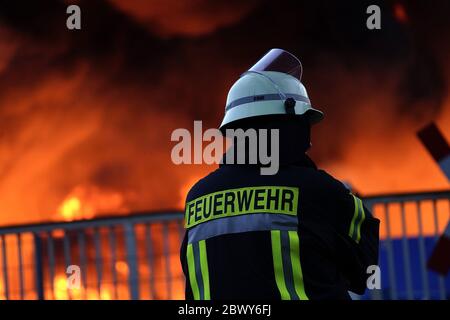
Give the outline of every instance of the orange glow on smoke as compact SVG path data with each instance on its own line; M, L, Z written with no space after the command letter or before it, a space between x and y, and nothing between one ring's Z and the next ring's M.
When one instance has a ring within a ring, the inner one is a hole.
M142 24L149 27L152 31L156 30L162 36L184 35L195 36L207 34L211 33L220 28L234 23L246 16L255 5L256 1L235 2L231 7L227 2L221 3L219 2L213 3L206 0L195 0L194 3L190 1L181 1L135 0L119 1L121 0L109 0L116 6L129 15L135 18ZM170 19L166 18L170 16Z
M128 211L124 203L124 198L119 192L103 191L96 187L88 186L90 187L84 187L78 186L67 196L58 209L59 216L55 218L58 220L62 219L68 221L83 219L91 219L95 216L102 213L124 213Z
M405 7L400 3L395 3L393 7L393 9L394 17L401 23L407 23L409 19Z
M1 22L0 35L0 126L0 225L22 224L90 219L104 215L178 208L183 211L186 196L192 185L216 167L203 165L174 165L170 158L171 145L170 134L176 128L192 128L194 119L206 121L211 127L220 122L227 88L246 67L238 60L239 50L224 52L220 41L210 42L217 30L233 39L232 26L246 17L256 5L256 1L213 4L206 0L196 0L194 6L186 1L126 0L107 0L113 7L134 23L131 30L148 31L149 41L155 38L175 38L176 49L171 51L170 43L160 52L159 48L144 58L145 62L155 59L163 71L154 76L153 70L136 68L140 56L122 45L127 37L118 24L119 34L111 29L111 40L116 50L98 59L89 55L89 39L80 43L65 31L44 45ZM329 96L339 113L326 110L326 120L313 129L313 148L322 151L319 166L338 178L349 182L361 195L396 192L449 189L449 182L414 134L426 121L435 120L450 142L450 105L447 80L442 104L431 113L427 102L420 106L421 116L410 117L410 111L419 114L417 106L399 112L398 80L407 64L391 70L380 69L381 76L371 68L350 67L335 60L331 54L324 52L323 57L318 56L317 62L325 61L323 72L316 64L306 68L305 79L324 86L317 88L315 99ZM170 272L175 279L172 285L172 298L183 298L183 276L180 269L178 253L180 241L177 226L170 230L170 265L166 269L160 248L154 266L139 265L143 299L159 299L167 297L166 273ZM58 299L115 299L114 289L107 285L67 290L65 273L58 272L46 296ZM129 296L126 282L130 272L127 262L119 259L113 267L122 281L117 287L119 300ZM392 14L399 23L406 24L413 21L413 11L399 0L392 5ZM406 235L417 236L419 229L414 206L408 203L405 208L406 220ZM431 206L426 202L421 209L424 235L434 235L435 229ZM391 236L397 238L403 234L400 207L391 205ZM443 230L448 219L448 207L440 203L438 207L439 233ZM382 220L380 230L382 239L387 236L385 213L382 207L376 206L373 213ZM17 259L16 243L8 238L8 261ZM155 276L156 295L149 294L148 279ZM330 143L327 138L335 142L338 155L326 153ZM23 257L33 257L32 242L23 249ZM218 77L212 77L211 67L221 64L222 68ZM53 237L60 241L65 235L64 230L54 230ZM441 65L447 79L450 67L447 58ZM159 245L164 241L152 231L152 242ZM144 243L144 231L137 230L136 235L139 243ZM441 55L446 55L446 43L438 43ZM0 276L0 299L4 298L2 278ZM79 34L82 38L91 31L91 27ZM247 52L243 57L249 62L252 57ZM342 142L331 139L342 134ZM17 283L17 275L12 275L12 283ZM32 285L32 277L26 274L27 281ZM208 102L208 107L202 106L202 98ZM196 41L190 42L188 37L197 37ZM206 76L199 71L209 69ZM330 86L322 78L330 78ZM74 51L72 44L81 45ZM176 105L170 96L176 96ZM318 132L321 139L314 140Z
M65 235L63 230L53 231L56 262L54 271L55 277L50 281L48 266L44 268L44 298L60 300L73 299L77 300L82 299L96 300L129 299L129 281L130 271L126 256L122 232L117 232L116 260L114 265L107 241L109 230L100 228L99 232L102 249L102 281L98 284L98 275L95 264L96 258L92 242L88 241L86 247L87 268L83 271L86 277L86 283L82 277L79 288L71 288L67 286L69 277L65 272L64 262L57 258L63 256L61 236ZM136 225L135 230L137 249L137 271L139 275L139 290L141 299L184 299L184 279L179 261L179 246L182 240L179 233L181 226L178 221L167 223L168 238L165 237L165 233L161 224L154 224L150 226L150 234L153 251L150 264L147 255L146 225ZM24 299L37 299L34 274L34 241L32 233L24 233L22 239L22 251L24 271ZM17 241L15 235L9 235L5 237L8 250L8 285L9 299L20 299ZM77 242L71 242L71 255L73 264L79 264ZM0 258L0 299L6 299L4 290L2 262ZM112 266L117 274L113 282ZM91 239L91 234L86 233L86 240ZM46 252L43 258L47 261ZM168 260L164 259L167 252ZM45 236L42 241L47 241ZM54 236L58 233L58 237Z

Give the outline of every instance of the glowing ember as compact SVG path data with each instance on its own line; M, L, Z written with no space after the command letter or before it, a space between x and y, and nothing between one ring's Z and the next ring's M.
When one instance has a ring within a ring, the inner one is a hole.
M129 271L127 263L123 261L117 261L115 265L115 268L117 272L123 275L128 275L128 271Z
M76 289L73 288L69 289L67 287L67 279L64 274L56 275L53 285L53 299L60 300L65 300L72 299L77 300L84 299L85 295L88 300L111 300L113 296L111 287L102 286L100 290L100 296L97 289L89 288L87 289L83 287ZM118 286L119 291L126 292L126 288ZM46 296L48 297L52 296L50 291L46 291Z
M59 275L55 277L54 284L54 297L59 300L68 299L67 286L66 277L61 275Z
M180 198L178 206L180 208L183 210L185 205L185 201L188 193L189 191L196 182L197 184L197 181L204 177L199 175L198 176L194 176L187 180L183 185L180 190Z
M111 300L112 298L111 292L107 289L103 289L102 287L100 294L100 299L103 300Z
M315 128L312 156L320 166L338 178L348 181L362 194L449 189L448 182L416 137L416 130L431 120L436 121L450 140L450 115L448 42L442 40L449 31L446 11L435 5L408 5L402 0L392 1L392 13L388 20L383 15L382 32L357 46L352 41L361 37L359 28L342 27L342 20L333 14L332 5L319 20L310 13L322 8L310 2L300 10L291 2L280 5L274 2L245 4L237 1L225 1L220 4L199 0L191 7L188 2L172 1L111 0L99 2L84 2L85 10L93 13L82 18L89 27L76 36L53 24L65 15L50 8L52 1L33 6L35 12L27 19L15 19L22 8L13 1L2 7L0 31L0 225L10 225L46 222L51 219L69 221L130 212L183 208L186 195L192 184L215 168L206 166L175 166L170 159L170 133L177 128L190 128L194 119L203 119L207 128L220 124L227 89L250 64L275 42L305 57L305 79L311 98L327 113L327 121ZM46 297L60 299L104 299L129 297L126 277L130 274L126 261L119 261L113 265L119 276L117 289L89 284L84 288L67 291L66 274L57 272L55 281L46 278ZM170 271L176 280L172 283L173 297L183 298L183 277L180 271L178 226L174 226L170 238ZM164 281L167 270L162 260L163 250L158 248L154 265L138 269L146 278L155 280L156 294L147 298L165 298L167 290ZM390 234L394 239L402 235L400 208L393 204ZM422 206L424 235L431 236L434 232L431 203ZM406 234L416 237L419 228L414 207L408 204ZM34 243L31 233L22 253L28 267L32 265ZM12 236L7 239L7 260L17 262L17 241ZM448 218L448 205L439 205L439 229L443 228ZM281 39L262 18L271 16L281 30L286 31ZM381 236L386 237L385 211L377 205L373 213L382 220ZM9 285L12 298L18 298L17 276L12 273ZM161 248L164 240L156 227L150 239ZM59 249L65 230L53 230L52 234ZM35 286L31 268L25 275L26 288ZM365 17L364 10L347 10L356 14L350 22ZM5 297L3 280L0 276L0 300ZM138 244L145 243L144 232L137 232ZM398 24L413 23L415 28L398 28ZM321 29L323 21L331 22L330 28ZM373 47L385 52L394 54L374 54ZM77 241L70 241L71 248L76 251ZM305 45L299 40L318 39ZM254 36L254 30L262 30L262 36ZM419 15L433 19L417 19ZM225 52L222 48L236 48Z
M63 202L59 210L60 214L64 219L68 221L73 220L75 216L79 216L80 214L81 207L81 203L79 199L75 197L72 197Z

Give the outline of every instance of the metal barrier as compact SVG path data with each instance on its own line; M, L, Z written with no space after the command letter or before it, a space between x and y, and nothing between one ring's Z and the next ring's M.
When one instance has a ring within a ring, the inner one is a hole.
M1 251L0 270L0 299L180 299L184 297L184 282L179 261L179 246L184 232L181 213L171 212L156 214L138 214L124 217L104 218L64 223L41 224L0 228ZM67 278L80 275L78 286L67 288ZM79 273L74 273L70 265L79 268Z
M179 261L179 247L183 235L182 212L138 214L130 216L105 218L64 223L52 223L0 228L0 299L182 299L184 295L184 280ZM382 222L381 226L380 265L382 284L381 290L371 290L361 299L446 299L450 290L449 276L445 279L427 271L426 261L438 237L449 220L450 206L450 191L438 192L373 196L364 198L364 203ZM67 278L80 275L79 287L67 288ZM79 273L73 271L72 265L79 269Z
M416 299L446 299L450 292L450 280L448 276L445 278L427 270L426 263L439 237L445 228L449 220L450 210L450 191L438 191L440 192L411 193L370 196L364 198L364 204L375 216L381 220L380 231L380 266L382 278L382 289L369 291L364 298L377 299L405 299L409 300Z

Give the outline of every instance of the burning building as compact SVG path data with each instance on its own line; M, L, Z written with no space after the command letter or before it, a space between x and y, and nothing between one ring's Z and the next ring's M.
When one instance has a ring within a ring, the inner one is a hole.
M367 30L365 9L371 2L326 3L313 1L179 1L99 0L82 1L43 0L30 2L12 1L0 3L0 226L106 218L110 215L126 216L133 212L161 210L182 210L184 197L190 185L213 168L201 165L175 166L170 159L170 133L177 128L191 128L193 120L203 120L204 126L217 127L222 115L227 87L258 57L271 47L282 47L301 56L305 68L304 77L311 97L326 114L326 121L314 129L312 155L320 166L352 184L362 194L424 191L448 189L448 181L414 135L417 130L432 120L438 123L446 137L450 140L449 55L449 21L446 15L450 6L444 1L432 4L421 1L382 1L382 30ZM82 30L66 30L66 6L74 3L80 6L82 14ZM71 250L78 250L75 233L61 234L55 233L54 248L59 251L69 239ZM95 240L108 236L108 231L91 230L88 248L95 248ZM125 260L117 258L110 270L116 269L118 277L129 268ZM115 297L115 293L95 286L96 297ZM39 242L45 248L51 247L46 235L40 235ZM424 229L433 234L433 222L426 220ZM136 231L137 242L146 237L146 231ZM393 223L394 233L401 234L401 223ZM68 297L56 290L50 297ZM126 242L119 231L117 239ZM443 208L441 220L447 219ZM55 289L62 278L56 278ZM154 242L162 244L162 237ZM114 277L112 271L105 277Z

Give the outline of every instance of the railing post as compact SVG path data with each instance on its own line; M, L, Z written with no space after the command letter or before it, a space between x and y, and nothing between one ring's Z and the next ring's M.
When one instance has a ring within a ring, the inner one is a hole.
M151 300L156 300L158 297L155 286L155 270L154 266L153 247L151 236L151 227L149 222L145 226L145 237L146 251L147 261L149 272L149 283L151 295Z
M439 222L438 215L437 200L433 198L432 205L433 211L434 225L435 229L434 230L434 245L436 244L439 238ZM439 296L440 300L446 300L446 290L444 276L440 275L438 275L439 292ZM450 205L450 199L449 201L449 207Z
M402 233L402 242L403 260L403 264L404 278L406 289L406 295L408 300L414 300L414 291L412 279L411 268L410 263L411 265L409 246L408 238L407 233L406 219L405 206L405 202L401 201L400 204L401 213Z
M137 263L137 252L135 235L134 230L134 225L129 222L124 224L125 241L126 247L126 252L127 262L129 270L129 279L128 277L129 285L130 299L135 300L139 300L139 279Z
M83 292L83 299L87 299L88 284L87 279L87 272L88 268L87 267L86 246L86 242L85 233L86 229L79 229L78 232L78 239L79 257L81 273L81 277Z
M34 251L35 273L35 284L37 296L38 301L39 300L44 300L44 288L43 265L42 256L43 258L42 249L42 239L38 233L33 233L34 243Z
M64 264L65 264L64 271L65 273L67 269L72 263L71 262L71 250L70 239L70 235L67 229L64 230L63 244ZM72 296L71 289L67 285L66 288L67 296L68 300L72 300Z
M370 291L369 289L370 299L373 300L383 300L383 298L382 289L371 289ZM373 213L374 207L374 206L372 202L368 201L364 201L364 204L372 215L373 217L374 215L374 211ZM380 251L379 254L378 261L380 261Z
M1 235L0 240L1 238L2 246L2 254L3 274L3 279L4 295L6 300L9 300L9 289L8 270L8 265L6 247L6 235Z
M48 273L50 284L50 288L51 294L53 299L56 299L55 286L55 250L52 233L51 231L46 232L47 246Z

